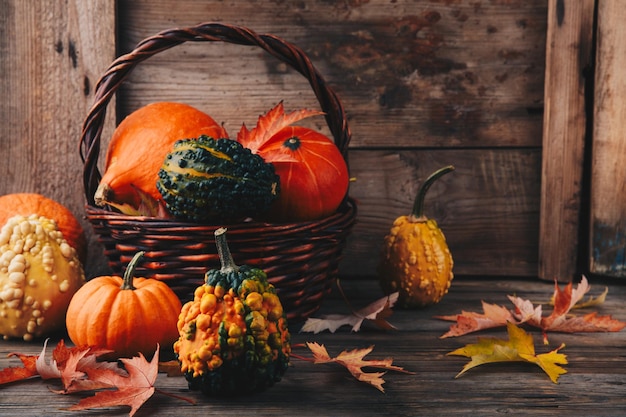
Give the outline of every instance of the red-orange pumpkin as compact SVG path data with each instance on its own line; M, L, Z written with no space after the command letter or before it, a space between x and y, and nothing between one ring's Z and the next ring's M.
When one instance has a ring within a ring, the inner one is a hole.
M267 161L273 163L280 180L281 190L279 197L270 210L272 221L302 221L315 220L333 214L346 196L349 184L349 175L346 162L336 145L326 136L314 130L299 126L289 126L282 129L268 140L259 146L257 153Z
M178 337L177 322L182 306L176 294L163 281L147 278L134 278L135 267L144 253L139 251L129 263L123 278L116 276L101 276L88 281L73 297L67 310L66 323L68 334L73 343L78 346L95 346L113 350L118 357L136 356L139 351L147 357L155 352L157 344L170 347Z

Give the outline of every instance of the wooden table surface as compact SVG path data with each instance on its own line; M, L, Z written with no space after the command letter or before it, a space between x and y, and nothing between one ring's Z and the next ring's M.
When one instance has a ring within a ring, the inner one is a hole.
M456 278L450 293L438 305L418 311L395 310L389 321L397 327L397 331L383 331L367 326L356 334L343 327L336 333L299 333L300 325L292 324L293 343L316 342L324 344L332 357L343 350L374 346L374 350L366 359L393 358L395 364L415 374L388 372L385 376L385 393L354 379L339 365L316 365L295 358L282 381L265 392L244 398L228 399L208 399L188 390L184 378L159 374L155 386L161 390L195 399L197 404L193 405L157 393L142 406L135 416L317 416L492 416L496 415L535 416L553 415L580 416L626 416L626 330L614 333L549 334L551 346L542 346L540 332L531 330L538 353L546 352L563 343L567 345L562 351L568 358L567 371L555 385L539 367L528 364L504 364L480 366L455 379L468 359L445 354L476 340L478 336L507 337L503 328L455 338L440 339L450 324L432 316L454 314L462 310L481 311L481 300L510 307L507 297L511 293L538 303L548 299L554 284L530 279L479 279ZM59 388L55 383L36 379L0 386L0 416L128 416L129 407L118 407L78 412L61 410L79 401L80 396L54 394L49 390ZM626 321L626 285L613 281L592 281L591 294L599 294L608 284L609 290L606 302L593 310ZM346 281L342 285L355 307L364 306L382 295L374 281ZM36 354L41 350L41 343L27 343L15 341L0 341L0 368L19 365L19 360L6 357L9 352ZM346 304L333 293L325 301L320 313L346 313ZM310 356L306 348L294 348L295 353Z

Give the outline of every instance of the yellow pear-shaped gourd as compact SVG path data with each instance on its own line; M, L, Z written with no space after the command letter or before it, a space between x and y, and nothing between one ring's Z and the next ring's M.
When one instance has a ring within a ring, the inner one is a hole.
M453 259L444 235L435 220L427 218L423 213L425 195L432 184L443 175L454 170L454 166L446 166L431 174L421 186L416 197L411 215L398 217L394 222L389 233L385 236L379 270L380 282L383 289L387 294L399 292L398 306L405 308L414 308L427 306L439 302L449 289L453 278Z

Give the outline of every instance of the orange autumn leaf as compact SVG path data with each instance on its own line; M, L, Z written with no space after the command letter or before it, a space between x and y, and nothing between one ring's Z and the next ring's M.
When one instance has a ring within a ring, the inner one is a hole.
M591 288L587 280L584 276L579 284L575 289L570 281L562 290L555 282L552 312L546 316L542 316L541 305L533 307L531 303L518 297L509 296L510 301L516 306L515 314L519 323L526 323L532 326L540 328L544 333L544 343L547 344L547 332L577 333L582 332L614 332L622 330L626 324L609 316L600 316L595 312L580 316L570 314L571 309L582 300L585 295Z
M448 354L468 357L471 359L456 376L458 378L469 370L484 364L508 362L525 362L537 365L549 376L552 382L557 383L560 376L568 372L561 366L568 363L566 355L558 352L565 346L563 344L558 348L547 353L536 354L532 336L519 327L512 323L507 323L508 340L493 338L480 338L477 344L469 344Z
M581 316L569 315L571 310L584 296L590 289L587 279L584 276L581 282L575 289L570 281L562 291L555 283L555 288L553 300L554 307L549 316L541 316L541 306L536 307L531 310L528 301L516 297L508 296L517 308L516 316L520 322L526 322L545 331L554 331L570 333L583 332L602 332L609 331L613 332L621 330L626 327L626 323L613 319L609 316L599 316L594 312Z
M407 371L400 367L392 365L393 359L389 358L381 360L365 360L364 357L373 351L373 346L362 349L356 349L342 352L334 358L331 358L324 346L314 342L307 342L306 344L313 354L313 363L317 364L336 363L343 366L358 380L370 384L382 392L385 392L382 386L385 382L382 376L387 372L366 372L361 368L368 367L389 370L411 374L412 372Z
M98 356L111 352L110 350L87 347L67 347L62 339L53 351L49 362L46 357L47 340L46 339L41 354L37 356L36 363L36 369L39 376L43 379L60 379L63 386L63 390L51 390L56 393L65 394L111 387L87 379L85 370L97 363L96 360ZM99 366L107 366L117 368L117 364L108 362L101 362Z
M67 409L73 411L115 406L126 405L132 407L129 416L133 417L135 413L155 392L154 384L158 374L159 346L156 351L150 363L140 352L138 357L120 359L128 375L123 375L110 369L96 367L87 369L86 372L90 380L116 388L115 390L106 390L97 392L94 396L82 399L79 403Z
M164 392L154 387L159 368L158 357L159 347L150 363L142 355L129 359L119 359L123 366L119 366L117 361L100 361L97 357L112 352L109 350L90 347L67 347L61 339L48 359L46 356L47 339L41 353L37 355L25 355L14 352L8 356L18 356L24 367L11 367L0 370L0 384L16 381L37 376L43 379L60 379L64 389L50 391L57 394L71 394L79 392L100 390L94 396L85 398L76 405L69 408L69 410L80 410L121 405L129 406L131 410L129 415L132 416L147 399L157 392L190 402L191 400Z
M567 284L562 290L556 283L553 298L553 309L549 315L544 315L541 305L535 305L529 300L515 296L508 296L509 300L514 304L515 308L510 310L491 304L483 303L483 313L464 312L453 316L438 316L437 318L456 322L441 338L459 336L488 328L503 326L510 322L517 324L524 324L541 329L544 333L544 343L547 343L547 331L568 333L589 332L614 332L622 330L626 324L609 316L600 316L594 312L581 316L571 314L571 310L579 303L591 288L585 276L575 289L572 283Z
M296 122L308 117L325 114L323 112L315 110L302 109L288 113L285 113L282 100L273 108L263 115L259 116L256 126L252 130L248 130L244 123L237 135L237 141L254 153L257 153L260 147L272 137L284 128L289 126ZM286 162L292 161L289 155L284 156ZM278 162L278 158L273 158L272 162Z
M46 361L46 349L48 340L45 340L42 352L38 355L27 355L19 353L9 353L9 357L14 356L19 358L22 361L23 367L10 367L0 370L0 385L26 379L33 377L39 377L43 379L61 379L65 390L57 392L69 393L69 387L77 380L85 375L78 370L86 360L91 359L95 363L97 357L110 351L105 349L83 348L76 347L68 348L62 339L57 345L53 351L50 361ZM89 389L96 389L92 385Z
M600 294L595 296L590 296L586 299L582 299L577 302L571 309L580 309L597 306L602 304L606 301L606 297L608 294L609 287L605 287L604 291ZM554 306L554 296L549 303Z
M35 356L25 355L17 353L10 353L8 357L14 356L18 357L22 362L22 366L8 367L0 370L0 385L24 380L38 375L35 363L37 357Z
M441 316L436 316L436 318L449 321L456 321L456 324L451 326L448 332L440 337L444 338L463 335L469 333L492 328L504 326L509 322L515 320L511 311L505 307L494 304L490 304L482 301L483 313L463 311L459 314L455 315Z

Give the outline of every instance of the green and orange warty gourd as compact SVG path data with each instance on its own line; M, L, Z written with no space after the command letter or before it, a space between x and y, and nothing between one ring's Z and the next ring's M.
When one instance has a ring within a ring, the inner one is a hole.
M66 327L70 338L76 346L93 346L109 349L115 352L114 357L131 357L140 352L146 356L152 355L158 346L170 346L178 337L176 325L182 304L171 288L163 282L153 278L134 277L136 267L145 252L137 252L128 265L123 277L115 276L102 276L91 279L74 295L67 310Z
M264 390L280 380L288 367L291 349L290 335L282 305L274 287L270 284L264 271L247 265L237 266L234 262L226 241L226 229L220 228L215 233L218 251L222 264L221 269L209 270L206 274L206 283L195 290L194 299L184 305L178 322L179 338L174 345L174 350L181 364L181 368L192 390L199 390L208 396L234 396Z
M423 213L425 195L432 184L443 175L454 170L454 166L447 166L438 170L428 177L421 187L416 197L411 215L398 217L394 222L389 233L385 236L379 270L380 282L385 293L399 292L398 306L406 308L416 308L438 303L449 290L453 276L453 259L444 235L435 220L427 218Z
M33 214L27 217L19 215L9 218L0 231L0 334L5 338L20 338L27 341L46 336L62 328L65 323L65 315L72 296L85 282L83 267L74 248L66 241L54 220Z

